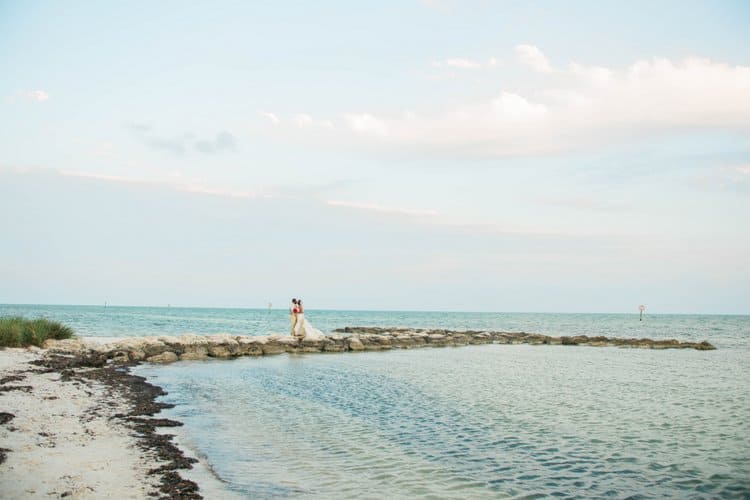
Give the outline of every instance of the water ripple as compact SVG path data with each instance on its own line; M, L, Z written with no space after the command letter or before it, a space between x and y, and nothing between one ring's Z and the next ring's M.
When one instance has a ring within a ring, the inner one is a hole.
M706 364L696 353L582 348L515 346L476 346L472 347L348 355L288 356L230 361L185 363L140 369L169 391L168 401L178 404L169 414L185 422L183 439L205 456L218 475L239 493L261 497L347 497L372 498L417 496L445 498L608 496L638 498L666 496L734 497L750 495L750 405L746 391L750 378L745 353L731 350L715 351L714 364Z

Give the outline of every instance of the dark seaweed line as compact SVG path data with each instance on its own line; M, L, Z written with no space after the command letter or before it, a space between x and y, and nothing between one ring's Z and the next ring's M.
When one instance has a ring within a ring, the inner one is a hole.
M191 469L196 460L186 456L172 441L173 435L156 433L157 427L173 427L184 425L175 420L149 418L164 409L175 406L155 401L158 397L167 394L162 388L147 382L144 377L133 375L129 370L138 363L120 365L106 364L106 355L88 354L73 356L49 355L32 363L41 367L38 372L60 372L62 381L76 380L85 383L97 382L107 386L109 397L126 401L130 410L110 417L136 432L138 447L147 455L151 454L164 464L148 471L148 475L157 475L159 479L159 491L154 491L148 494L155 497L185 499L202 499L198 485L193 481L182 478L177 471L181 469Z

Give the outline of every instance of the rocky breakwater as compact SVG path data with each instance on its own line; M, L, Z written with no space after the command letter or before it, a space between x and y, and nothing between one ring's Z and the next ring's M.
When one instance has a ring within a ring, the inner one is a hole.
M178 336L154 336L119 339L111 342L103 342L99 339L90 338L86 339L49 340L43 345L50 353L108 360L118 363L144 362L165 363L181 360L198 360L212 358L233 358L243 356L257 356L287 353L324 352L339 352L358 350L356 339L340 335L332 335L313 340L301 340L288 336L277 335L263 336L241 336L225 334L213 335L200 335L189 334Z
M231 358L243 356L255 356L290 353L367 351L405 348L455 346L477 344L513 344L607 346L627 348L714 350L714 346L707 342L683 342L673 339L665 340L612 338L600 336L571 336L553 337L541 334L517 332L477 331L455 331L439 329L389 328L373 327L346 327L320 339L296 339L289 336L273 335L268 336L198 335L135 337L104 343L90 339L73 339L58 341L48 341L45 345L49 352L98 358L103 361L110 360L116 363L145 362L166 363L181 360L196 360L212 358Z
M681 349L714 350L714 346L708 342L682 342L675 339L657 340L645 338L619 338L600 336L589 336L583 335L554 337L536 333L491 331L456 331L439 329L364 327L347 327L335 330L335 333L356 336L365 344L383 345L385 339L389 339L392 347L449 346L473 344L521 344L544 345L576 345L601 347L605 346L629 348L660 349Z

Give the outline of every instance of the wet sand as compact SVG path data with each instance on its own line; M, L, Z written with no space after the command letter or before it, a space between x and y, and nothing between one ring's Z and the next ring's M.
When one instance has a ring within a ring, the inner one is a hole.
M95 357L58 356L39 349L1 349L0 354L0 487L3 498L145 498L162 497L201 498L196 484L179 476L178 469L191 467L192 459L188 459L171 443L171 436L157 433L157 428L182 425L175 421L150 418L166 406L154 400L163 392L140 377L131 375L127 366L115 366Z

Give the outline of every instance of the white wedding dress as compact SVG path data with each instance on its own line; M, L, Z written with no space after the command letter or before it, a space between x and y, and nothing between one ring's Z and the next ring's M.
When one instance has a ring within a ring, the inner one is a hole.
M295 335L303 338L307 340L321 340L324 338L324 334L319 330L313 327L304 317L304 313L297 314L297 321L295 325Z

